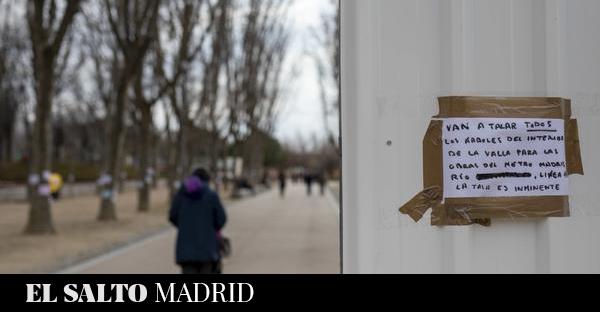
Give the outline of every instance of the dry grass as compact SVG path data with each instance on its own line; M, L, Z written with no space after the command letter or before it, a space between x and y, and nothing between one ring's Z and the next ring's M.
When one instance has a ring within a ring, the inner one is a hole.
M101 254L116 247L149 235L168 227L167 217L168 205L168 193L166 189L160 189L153 192L152 197L152 208L150 212L141 214L136 211L137 194L130 191L120 196L117 200L119 221L108 223L102 223L95 221L98 211L99 201L97 197L89 196L64 200L54 204L53 209L53 215L57 234L52 236L26 236L22 234L25 225L29 206L25 204L0 204L0 273L51 273L87 258Z

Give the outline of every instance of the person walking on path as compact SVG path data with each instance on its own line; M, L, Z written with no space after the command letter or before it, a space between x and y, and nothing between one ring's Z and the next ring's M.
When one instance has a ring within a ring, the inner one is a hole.
M319 183L320 191L320 195L323 196L325 195L325 192L327 180L324 172L320 172L316 178L318 185Z
M285 170L280 170L278 176L279 185L280 195L283 198L285 195L286 186L287 182L287 177L284 171Z
M312 174L310 173L306 173L304 177L304 181L306 186L307 195L310 197L312 194L312 185L314 181L314 178Z
M181 268L183 274L219 274L221 258L219 236L227 220L227 216L218 194L209 188L210 176L205 169L197 169L193 175L185 180L182 187L173 199L169 215L169 220L178 230L176 245L176 262Z

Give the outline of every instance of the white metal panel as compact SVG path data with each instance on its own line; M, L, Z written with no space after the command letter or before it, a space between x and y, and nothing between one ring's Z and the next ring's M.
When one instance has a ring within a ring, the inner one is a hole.
M600 272L600 166L592 161L600 158L600 146L598 141L600 106L600 1L588 0L342 0L342 127L343 149L343 260L345 273L493 273ZM573 98L574 115L579 119L586 177L572 177L572 218L544 220L495 221L493 227L433 228L424 220L418 224L398 213L398 208L422 188L421 141L431 116L436 113L438 95L557 96Z

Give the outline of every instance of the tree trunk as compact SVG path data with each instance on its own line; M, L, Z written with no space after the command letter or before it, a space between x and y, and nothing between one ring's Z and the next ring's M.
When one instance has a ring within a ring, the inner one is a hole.
M152 169L152 189L157 190L159 186L159 180L160 178L158 170L158 150L159 138L157 134L155 134L153 123L151 123L150 128L150 136L151 140L150 151L150 165Z
M26 155L29 160L27 166L28 172L32 175L34 171L33 168L33 164L31 160L32 154L32 146L33 136L31 127L31 123L28 121L26 113L23 117L23 123L25 131L25 147ZM28 182L27 185L27 200L31 202L34 190L34 186Z
M125 193L126 189L126 185L127 181L129 178L126 166L127 165L126 161L126 157L122 157L119 163L119 167L120 169L118 170L119 174L118 183L118 190L119 194L121 194Z
M190 137L192 126L190 121L184 119L180 134L181 136L179 144L180 156L179 154L180 159L178 175L178 179L183 180L186 175L190 173L190 168L194 159L193 151L190 147Z
M14 123L9 126L9 130L7 134L6 149L6 156L5 160L9 163L12 163L14 159L13 157L14 145Z
M140 167L139 174L140 184L138 192L138 212L148 212L150 209L150 189L153 183L151 170L150 166L151 134L152 119L150 106L142 104L140 106L142 115L141 118L140 128L141 140L142 140L140 148Z
M213 184L214 182L215 191L220 194L222 185L221 173L219 172L218 163L219 159L220 147L218 133L214 132L215 130L212 131L210 140L211 144L210 153L210 172L214 175Z
M175 152L170 164L169 181L170 198L173 198L177 191L177 183L180 179L180 172L182 169L182 159L183 161L182 152L182 147L181 149L182 141L182 128L180 125L180 129L177 135L174 146Z
M175 153L172 153L171 150L174 150L176 146L172 141L169 141L169 150L167 158L168 161L167 166L168 170L167 177L167 185L169 192L169 203L171 202L174 197L175 193L176 170Z
M122 80L118 89L115 108L113 115L109 117L107 124L108 142L104 165L106 178L101 185L101 198L100 209L98 217L98 221L113 221L117 220L116 204L115 199L116 184L120 178L121 160L123 156L123 148L126 130L124 121L127 101L127 94L129 83L126 79Z
M217 140L213 138L211 138L210 159L210 172L215 175L215 179L218 174L218 160L219 148Z
M167 177L167 185L169 192L169 203L171 203L174 196L174 193L175 175L176 177L175 168L176 161L175 163L177 145L176 141L173 137L173 133L171 127L170 119L167 117L165 126L167 135L167 140L166 161L167 159L166 167L168 172L166 173Z
M171 192L173 196L178 190L175 184L176 181L181 181L189 170L189 160L191 157L188 147L188 140L189 126L187 121L183 119L180 119L180 127L178 135L177 134L176 150L173 167L174 170L173 174L174 174L173 182L174 182L171 186Z
M6 147L7 142L4 142L7 140L4 138L4 134L0 134L0 163L6 161L8 157L7 156L8 150Z
M48 176L50 172L51 162L51 148L52 136L51 119L54 79L52 61L44 60L38 63L38 71L36 76L37 90L36 121L35 119L32 142L31 167L29 186L30 184L30 206L28 222L24 233L37 235L52 234L56 233L52 217L49 185Z
M5 161L3 162L11 163L13 160L13 143L14 125L10 123L3 131L0 135L0 162Z

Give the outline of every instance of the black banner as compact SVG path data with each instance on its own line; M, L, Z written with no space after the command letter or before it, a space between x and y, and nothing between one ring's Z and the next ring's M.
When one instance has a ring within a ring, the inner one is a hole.
M276 275L270 276L246 275L193 276L179 275L155 275L151 276L113 275L0 275L0 301L7 306L47 307L60 306L80 308L89 305L111 306L180 305L208 306L227 305L244 307L249 306L260 306L304 308L317 306L322 303L352 305L356 304L414 302L440 303L446 300L470 301L493 297L509 287L511 293L532 296L534 292L547 293L557 286L548 277L512 276L447 276L351 275ZM578 284L582 282L577 278L571 282ZM578 294L583 295L580 288Z

